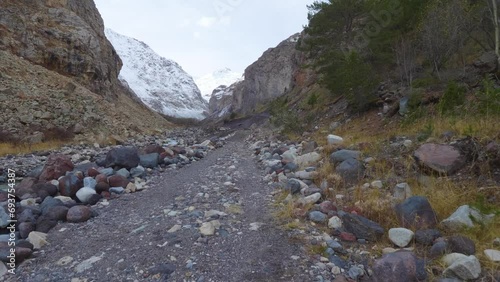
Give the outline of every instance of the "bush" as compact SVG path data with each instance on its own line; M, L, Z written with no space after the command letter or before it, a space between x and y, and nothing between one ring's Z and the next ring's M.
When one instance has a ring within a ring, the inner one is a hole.
M287 104L288 100L285 98L279 98L270 103L270 109L269 111L271 115L270 121L274 126L281 127L283 133L296 133L298 134L302 132L302 126L297 114L291 110L289 110Z
M478 97L479 103L477 103L479 113L485 115L489 116L493 115L496 116L500 115L500 89L495 88L494 82L486 78L483 83L483 90L478 93Z
M318 101L318 95L315 93L314 93L310 95L307 100L307 104L310 106L314 106Z
M438 105L438 110L441 115L452 114L458 114L460 107L464 105L465 103L466 88L457 84L457 83L453 81L449 83L447 88L443 96L442 96Z

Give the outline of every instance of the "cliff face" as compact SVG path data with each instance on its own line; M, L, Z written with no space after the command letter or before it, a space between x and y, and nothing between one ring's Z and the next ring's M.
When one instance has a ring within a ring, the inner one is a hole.
M221 99L213 96L210 101L210 111L211 117L228 117L232 112L243 115L248 115L255 111L258 105L264 104L288 93L298 87L303 87L311 75L308 71L301 68L306 59L303 53L296 49L297 42L301 35L295 34L282 42L277 46L268 50L253 64L246 68L243 81L235 83L230 87L219 90ZM230 106L228 100L228 96L232 97Z
M103 21L92 0L1 0L0 5L0 119L0 135L13 140L27 139L38 141L50 138L56 138L63 132L68 135L77 134L84 140L97 135L112 135L107 132L124 137L165 127L169 124L159 115L151 111L135 97L134 93L123 87L119 81L118 76L122 63L110 42L105 38Z
M96 6L92 0L2 0L0 4L0 49L8 51L31 62L63 75L75 78L80 83L90 90L103 96L112 96L116 89L118 73L121 67L121 61L104 34L104 25Z

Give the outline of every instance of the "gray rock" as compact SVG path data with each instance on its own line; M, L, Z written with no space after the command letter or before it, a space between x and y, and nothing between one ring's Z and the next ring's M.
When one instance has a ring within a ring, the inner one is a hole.
M151 154L141 155L140 158L140 164L142 167L149 168L155 168L158 166L159 162L159 154L157 153L153 153Z
M334 135L328 135L327 140L328 144L331 145L339 145L343 143L344 141L342 137Z
M106 157L105 162L105 167L117 167L130 169L138 166L140 161L137 148L133 147L123 147L119 148L115 148L109 151Z
M389 234L389 238L391 241L393 243L399 247L403 248L407 246L410 243L414 236L414 232L408 229L402 228L391 228L388 233Z
M460 207L448 218L442 221L442 225L449 229L453 231L459 231L460 229L474 227L473 219L478 222L485 223L489 220L489 217L481 214L480 212L475 209L468 206L469 205L465 205Z
M464 236L460 235L454 235L448 238L448 246L451 252L455 253L459 253L467 255L474 255L476 252L475 242L472 240Z
M323 213L318 211L313 211L309 213L309 220L310 220L317 223L322 223L326 221L328 219L326 214Z
M403 281L413 282L426 281L427 277L427 273L425 269L425 265L424 261L416 257L414 253L406 251L401 251L383 255L382 258L376 260L372 266L373 273L372 277L374 282Z
M9 224L9 220L11 220L10 216L9 215L5 210L4 208L0 206L0 228L4 228L8 226Z
M347 150L340 150L335 152L330 155L330 162L336 164L341 163L349 159L359 159L361 155L361 152L359 151Z
M96 185L97 185L97 181L92 177L85 177L83 183L84 187L86 187L90 188L95 189Z
M343 161L341 164L336 167L336 172L343 178L346 183L351 184L355 183L362 179L364 176L364 168L363 164L359 161L355 159L350 159Z
M479 278L481 274L481 266L479 260L475 256L471 255L471 256L461 258L455 261L447 268L445 270L443 274L445 276L457 277L457 278L465 280L471 280Z
M407 199L412 196L412 194L411 187L406 183L401 183L397 184L394 190L394 196L395 198L400 200L403 201Z
M365 275L365 273L364 269L358 266L352 266L348 271L348 273L347 273L350 278L355 280L358 281L358 279Z
M109 189L109 192L112 193L119 194L123 194L125 192L125 188L121 187L113 187Z
M413 229L423 229L434 228L437 224L437 220L435 212L426 197L418 196L414 196L405 200L403 203L396 205L395 210L397 215L400 220L400 223L403 227Z
M119 170L114 174L119 175L120 175L126 178L129 178L131 174L126 168L123 168ZM134 169L136 168L131 168Z
M399 103L400 105L399 110L399 114L402 116L404 116L409 113L408 105L409 101L409 99L408 97L404 97L402 98L401 98Z
M429 251L429 257L431 258L435 258L447 253L448 252L449 252L448 242L447 241L438 239L432 246L430 250Z
M138 177L142 177L144 176L146 171L144 167L140 166L133 168L130 171L130 176L133 178Z
M441 237L441 234L439 230L433 229L426 229L422 230L417 230L415 233L415 239L418 244L420 244L428 246L432 246L434 242L437 238Z
M54 197L49 196L44 199L40 206L42 214L44 214L51 208L57 206L64 206L64 204L61 200L53 198Z
M89 187L84 187L80 189L79 189L75 196L83 203L88 203L88 202L92 197L93 195L97 194L95 190Z
M301 189L301 185L300 182L294 179L289 179L286 184L285 188L288 192L289 190L291 194L296 194L300 193Z
M355 214L347 213L339 213L339 216L341 216L344 228L349 232L355 235L359 239L365 239L374 242L378 240L383 236L385 232L383 228L379 224L364 217Z
M101 174L108 176L112 176L114 173L114 172L113 168L101 168L103 169L99 169L98 172Z

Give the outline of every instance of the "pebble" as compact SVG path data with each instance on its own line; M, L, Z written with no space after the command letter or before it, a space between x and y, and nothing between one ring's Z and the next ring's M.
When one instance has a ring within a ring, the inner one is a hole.
M500 252L499 250L488 249L483 251L485 252L484 253L489 260L495 262L500 262Z
M402 248L407 246L410 243L414 236L414 232L408 229L402 228L393 228L388 231L390 241L398 246Z

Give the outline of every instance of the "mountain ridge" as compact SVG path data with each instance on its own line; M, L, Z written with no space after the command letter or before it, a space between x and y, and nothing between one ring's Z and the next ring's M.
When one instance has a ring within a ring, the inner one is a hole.
M208 107L208 103L202 98L201 93L193 78L186 72L182 68L177 62L163 57L158 54L145 43L136 39L118 33L106 27L105 32L106 36L113 45L123 62L123 66L118 77L122 83L128 85L146 105L157 112L170 117L201 120L205 118Z

